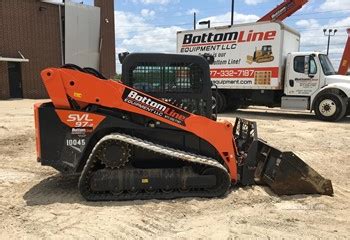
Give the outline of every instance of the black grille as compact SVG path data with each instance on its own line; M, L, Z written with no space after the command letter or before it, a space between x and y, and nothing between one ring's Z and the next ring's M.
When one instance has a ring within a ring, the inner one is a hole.
M137 89L147 92L152 92L165 93L170 92L177 93L175 92L192 93L200 93L202 89L203 85L203 72L201 68L197 65L187 66L180 65L174 66L168 66L172 64L165 66L159 66L155 65L151 66L147 65L147 63L138 63L137 66L129 71L129 77L132 81L132 86Z

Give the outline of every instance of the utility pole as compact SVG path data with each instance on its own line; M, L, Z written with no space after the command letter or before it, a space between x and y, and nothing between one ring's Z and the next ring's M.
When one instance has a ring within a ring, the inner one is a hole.
M193 25L193 29L196 30L196 12L194 12L194 18Z
M327 29L323 29L324 35L328 37L327 50L327 55L329 54L330 40L333 35L334 37L337 31L337 29ZM328 30L328 32L326 31Z
M231 7L231 27L233 25L234 21L234 9L235 5L234 4L234 0L232 0Z

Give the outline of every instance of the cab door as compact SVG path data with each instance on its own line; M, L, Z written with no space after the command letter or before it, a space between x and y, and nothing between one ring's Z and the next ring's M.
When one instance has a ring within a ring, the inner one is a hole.
M321 70L317 62L317 58L313 55L300 55L296 56L292 56L288 65L288 69L285 80L285 94L289 96L310 96L319 89L320 79L320 72Z

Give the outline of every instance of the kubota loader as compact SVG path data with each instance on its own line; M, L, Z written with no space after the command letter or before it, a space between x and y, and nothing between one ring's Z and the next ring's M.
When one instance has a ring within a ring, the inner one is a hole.
M260 184L269 186L276 194L333 194L331 181L323 178L293 153L279 151L257 138L256 123L237 118L235 125L229 122L213 120L209 65L204 57L172 54L129 54L123 61L123 82L105 79L99 72L90 68L83 69L74 65L66 65L61 68L49 68L42 71L41 76L51 101L35 105L36 139L38 158L42 165L52 166L64 174L80 174L78 187L84 199L92 201L148 199L169 199L181 197L217 197L224 196L232 186Z

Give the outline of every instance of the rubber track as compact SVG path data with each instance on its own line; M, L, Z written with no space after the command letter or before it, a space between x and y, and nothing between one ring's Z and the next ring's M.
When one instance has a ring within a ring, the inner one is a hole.
M169 199L185 197L219 197L226 194L231 184L229 174L226 168L215 159L202 156L191 153L178 150L150 142L124 134L114 133L104 137L96 144L91 153L84 168L80 177L78 186L81 193L84 198L89 201L104 201L125 200L148 199ZM187 192L175 190L169 193L158 191L150 193L149 192L141 191L135 193L125 192L119 195L115 195L109 192L94 192L90 191L90 180L94 172L95 164L100 161L97 156L102 144L106 141L110 141L112 140L119 141L133 145L153 152L196 164L200 164L215 168L221 172L222 183L219 187L209 191L201 189L188 191Z

